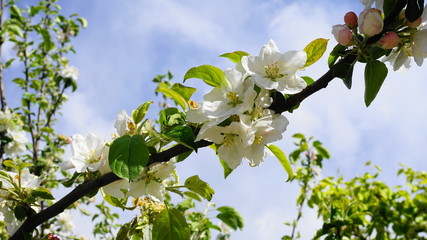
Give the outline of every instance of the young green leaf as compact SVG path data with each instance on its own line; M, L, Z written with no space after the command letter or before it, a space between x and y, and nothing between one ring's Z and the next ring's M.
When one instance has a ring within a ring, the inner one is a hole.
M166 136L175 141L185 146L194 150L197 150L197 146L195 142L195 137L191 128L187 126L175 126L170 130L165 133Z
M230 168L228 164L229 163L227 163L223 160L221 158L219 159L224 171L224 178L225 180L234 169Z
M331 52L328 58L328 66L331 68L335 63L340 55L340 52L344 51L346 48L346 47L340 44L337 44Z
M177 209L173 208L164 208L156 217L153 223L152 234L152 239L157 240L186 240L190 239L190 230L185 218L182 212Z
M365 97L364 95L366 107L367 106L368 107L375 98L379 91L387 75L388 71L387 67L384 63L377 60L373 60L375 61L370 61L366 64L365 71Z
M179 94L187 101L191 99L191 97L196 90L195 88L185 86L179 83L174 83L171 88L171 89Z
M276 157L279 161L287 173L288 175L288 179L287 181L291 180L294 177L292 168L286 156L282 150L278 147L274 145L270 144L271 145L266 146Z
M311 77L307 76L302 76L303 80L306 82L307 86L312 85L310 84L314 83L314 81Z
M316 141L313 142L313 145L319 155L323 157L323 158L330 159L331 156L330 155L329 151L323 146L321 142L316 140Z
M233 62L236 63L240 62L243 56L248 56L249 54L249 53L242 51L233 51L235 52L225 53L219 56L222 57L224 57L229 59Z
M188 178L185 182L184 186L189 190L198 194L209 201L211 200L214 193L214 191L209 185L209 184L200 179L198 175L194 175L194 176Z
M237 228L242 229L244 225L243 219L239 212L235 210L236 209L227 206L223 206L216 209L220 212L217 216L217 218L221 220L230 227L235 230L237 230Z
M88 22L85 18L81 17L76 19L78 20L76 21L79 21L82 27L83 28L87 28L88 24Z
M147 101L139 106L134 110L133 110L131 114L134 122L136 124L140 123L144 118L150 106L153 102L154 101Z
M30 194L34 197L37 197L43 199L51 200L55 199L49 189L41 187L39 187L35 189L32 189Z
M313 64L319 60L323 55L326 50L327 46L329 40L327 39L319 38L309 43L304 49L307 55L307 59L306 63L304 67L305 68Z
M125 179L130 180L134 179L140 175L144 168L147 164L149 159L149 152L144 139L141 135L134 135L132 136L126 135L119 138L115 139L110 147L109 154L109 164L112 171L118 176Z
M170 88L165 83L161 82L158 84L158 88L156 90L157 92L161 92L162 93L166 96L173 99L176 103L184 109L188 108L187 107L187 102L183 96L179 93Z
M214 87L218 87L222 84L221 83L225 81L225 76L224 72L220 69L214 66L208 65L200 65L202 66L194 67L192 68L187 71L184 77L184 82L188 79L193 78L197 78L202 80L207 84Z

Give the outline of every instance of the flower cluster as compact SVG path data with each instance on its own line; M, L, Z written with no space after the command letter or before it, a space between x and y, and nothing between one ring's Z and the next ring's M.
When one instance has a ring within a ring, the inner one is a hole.
M368 38L381 34L381 38L374 44L388 51L387 56L382 60L390 62L393 67L394 71L403 71L409 69L411 62L411 57L413 57L417 65L421 66L424 60L427 56L427 11L424 9L423 15L415 21L411 22L405 18L405 10L403 10L398 19L394 22L392 27L388 26L385 29L382 10L383 1L367 0L360 0L365 6L365 10L361 12L358 17L354 12L348 12L344 17L345 24L340 24L332 26L332 33L339 44L346 46L356 46L360 47L364 45ZM374 2L377 8L370 8Z
M23 124L18 115L14 114L8 107L4 111L0 111L0 132L5 132L5 139L7 143L4 150L7 155L14 157L21 153L23 153L26 149L26 145L28 142L25 132L22 128Z
M172 161L164 163L154 163L145 168L143 172L137 178L130 181L123 179L112 183L103 187L103 191L113 197L120 198L148 196L153 197L159 200L163 200L165 192L165 188L162 181L170 176L175 167ZM67 163L63 165L63 168L74 168L78 172L93 172L98 171L103 174L111 172L108 159L109 149L109 143L105 141L93 134L90 134L85 137L79 134L76 134L71 137L71 145L72 155ZM153 130L150 121L145 121L140 124L135 124L131 117L124 111L122 110L117 117L114 126L117 130L117 134L113 134L114 138L120 137L125 135L146 134Z
M6 224L6 228L10 235L12 234L22 225L23 221L17 219L14 213L15 205L21 199L17 199L29 192L33 189L39 187L42 180L38 177L30 173L26 167L19 173L3 171L0 171L0 221L2 221Z
M289 121L282 115L268 109L272 102L271 94L295 94L306 88L306 82L295 73L306 65L307 55L304 51L290 51L281 53L272 39L261 50L258 56L243 56L239 64L234 68L224 69L225 80L217 87L204 96L205 101L199 105L191 103L192 107L187 113L187 121L194 123L203 124L197 136L196 140L204 139L216 143L218 156L223 160L233 169L240 165L244 158L248 160L251 166L258 166L263 161L265 156L264 149L265 145L281 139Z

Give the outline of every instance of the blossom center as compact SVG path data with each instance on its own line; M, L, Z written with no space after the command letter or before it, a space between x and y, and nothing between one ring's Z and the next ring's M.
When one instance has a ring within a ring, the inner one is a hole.
M88 154L87 162L88 164L92 164L98 162L102 159L102 154L97 157L96 156L96 150L91 150Z
M230 106L235 107L240 104L244 102L243 101L239 99L239 97L238 93L234 92L228 92L226 95L226 96L230 101L229 100L228 105L232 105Z
M234 143L234 139L235 137L239 137L239 135L238 134L230 133L222 133L223 136L224 134L224 139L222 140L221 145L228 147L232 147Z
M276 79L281 77L279 73L278 61L277 63L277 61L272 64L268 65L265 66L265 71L266 75L264 77L271 80L272 81L276 81Z

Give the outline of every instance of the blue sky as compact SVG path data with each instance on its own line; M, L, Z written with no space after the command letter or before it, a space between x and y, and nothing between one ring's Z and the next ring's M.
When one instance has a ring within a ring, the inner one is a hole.
M111 136L116 115L122 109L129 112L141 103L153 99L155 86L150 80L157 74L164 74L169 70L174 74L176 82L181 82L185 73L189 68L207 63L223 68L234 66L228 60L218 57L223 53L241 50L257 55L261 46L273 38L282 52L303 49L310 41L320 37L330 39L329 51L336 43L331 34L331 25L342 23L344 14L348 11L360 12L362 7L358 0L336 1L287 1L223 0L211 1L189 0L143 0L137 1L73 0L60 3L66 13L78 13L88 19L89 25L73 43L78 53L70 57L70 64L80 68L79 88L66 104L59 125L64 133L70 135L77 133L85 135L91 132L106 138ZM427 109L424 105L427 99L424 88L426 69L414 64L408 73L400 74L391 71L377 98L369 108L364 107L363 94L363 65L356 67L352 91L348 91L339 79L334 80L328 87L303 102L300 108L292 114L285 114L290 122L283 140L277 143L286 153L293 150L293 134L298 132L317 137L331 152L333 157L324 166L323 177L339 172L351 177L371 169L363 166L366 161L371 161L384 169L382 179L391 184L401 183L395 177L400 162L420 170L426 170L424 152L427 141L427 127L425 123ZM232 234L232 239L278 239L291 230L282 224L295 218L294 201L297 191L295 184L285 182L287 176L276 160L270 156L260 167L252 168L245 164L239 167L227 180L223 179L221 167L212 151L205 149L178 166L178 173L184 178L197 174L212 185L216 192L213 200L218 206L227 205L236 207L244 216L246 225L243 231ZM314 211L308 212L300 225L304 240L308 238L320 224ZM325 55L320 61L300 74L317 79L327 70ZM188 80L187 84L199 89L194 98L199 101L209 89L197 80ZM91 240L90 229L79 227ZM153 108L150 115L154 118L157 110ZM129 219L133 214L127 214L125 218Z

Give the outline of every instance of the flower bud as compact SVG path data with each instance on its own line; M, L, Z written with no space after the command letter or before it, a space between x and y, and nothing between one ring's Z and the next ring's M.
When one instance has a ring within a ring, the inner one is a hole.
M339 44L346 46L348 45L352 45L353 43L353 38L352 40L353 35L351 31L347 26L343 25L334 25L332 28L332 33Z
M359 32L369 37L380 33L383 29L384 23L382 18L381 13L378 9L371 8L371 9L364 10L359 16L358 23L359 28Z
M344 19L345 24L350 28L354 28L357 27L358 18L356 14L353 12L349 12L345 14Z
M398 36L395 32L387 32L379 41L382 46L382 48L387 49L391 49L398 46L399 42L400 42L400 38Z

